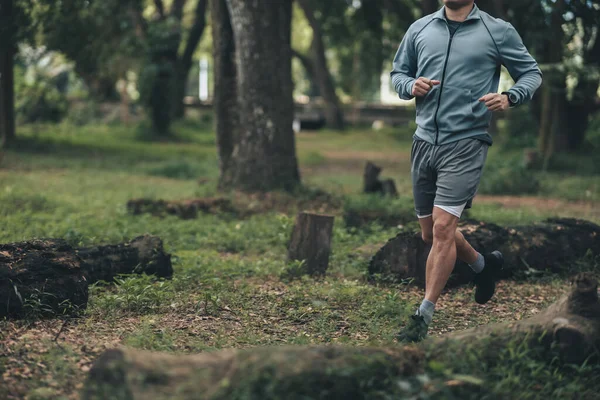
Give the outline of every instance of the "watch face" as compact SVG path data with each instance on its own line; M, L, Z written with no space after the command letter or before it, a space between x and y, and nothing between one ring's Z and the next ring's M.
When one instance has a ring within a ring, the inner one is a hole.
M509 95L509 99L512 103L516 103L517 100L516 95L515 95L511 93Z

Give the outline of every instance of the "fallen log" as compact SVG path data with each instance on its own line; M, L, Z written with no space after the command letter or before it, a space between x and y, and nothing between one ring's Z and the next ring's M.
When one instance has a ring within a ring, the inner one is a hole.
M296 220L288 246L288 260L305 261L304 268L306 273L312 276L325 274L328 268L331 245L331 239L334 220L334 216L320 215L312 213L301 212L297 215Z
M88 283L84 276L81 259L77 255L71 246L61 239L45 239L0 245L0 318L7 317L21 317L34 314L39 315L70 314L86 307L88 299Z
M88 285L101 280L110 282L119 274L152 274L162 277L171 277L173 272L169 253L165 254L161 239L151 236L142 236L122 244L75 249L61 239L44 239L0 245L0 317L19 318L30 315L41 316L73 315L86 308L88 297Z
M490 223L471 221L464 221L459 224L459 229L475 249L483 253L498 249L504 254L505 262L502 278L535 272L569 273L569 267L576 261L585 256L588 251L595 255L600 254L600 226L587 221L572 219L549 219L542 223L506 228ZM430 249L421 239L420 234L402 232L387 242L370 260L369 271L370 276L392 281L412 279L419 285L424 286L426 261ZM458 260L448 285L452 286L471 282L474 272L464 263Z
M116 276L124 274L144 274L167 278L171 277L173 273L171 255L164 251L162 240L155 236L145 235L133 239L129 242L113 245L98 246L76 249L76 253L83 261L83 270L87 279L90 284L100 281L111 282Z
M210 214L214 214L229 213L236 214L238 211L229 199L223 198L200 198L188 200L173 201L146 199L133 199L128 201L126 206L129 213L136 215L147 213L157 216L174 215L184 219L193 219L197 217L199 212Z
M505 362L502 353L511 343L529 346L528 356L550 363L555 355L560 362L581 364L585 361L597 362L592 356L597 355L600 344L600 304L598 300L597 281L589 275L582 274L576 278L574 289L566 296L540 314L526 320L489 326L428 340L417 346L381 348L363 348L336 346L305 346L270 347L236 351L228 350L197 355L171 355L133 350L125 348L108 350L96 360L85 383L82 395L83 400L109 399L213 399L252 399L315 398L349 399L378 398L417 398L418 391L430 390L422 384L416 388L398 383L405 382L418 382L423 377L432 361L451 361L467 351L477 351L474 375L480 375L482 363L490 364ZM455 382L447 382L446 390L454 390Z

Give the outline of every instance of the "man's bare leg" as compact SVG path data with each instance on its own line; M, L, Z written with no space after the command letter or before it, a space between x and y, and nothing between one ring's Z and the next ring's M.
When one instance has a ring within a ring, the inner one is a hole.
M439 208L434 207L433 212L433 238L432 247L427 262L425 299L435 304L439 297L448 280L456 262L457 255L456 240L456 231L459 218Z
M462 233L455 228L455 242L457 258L470 265L477 261L479 254L464 237ZM419 222L421 227L422 240L429 245L433 245L433 228L434 224L432 216L424 218L419 218ZM431 278L431 272L433 269L433 262L435 255L433 258L430 252L426 266L426 282L430 282ZM444 212L443 210L439 209L439 211Z

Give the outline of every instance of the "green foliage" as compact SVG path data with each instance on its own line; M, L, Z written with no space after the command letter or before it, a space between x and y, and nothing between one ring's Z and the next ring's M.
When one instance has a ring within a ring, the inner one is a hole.
M143 314L152 312L156 312L169 306L174 296L173 286L171 282L162 280L157 280L151 276L143 275L134 275L132 276L123 276L115 279L115 286L113 291L92 301L93 306L105 313L109 314L115 310L119 310L127 312L134 312L138 314ZM100 287L97 285L91 288L91 294L98 293Z
M539 193L540 188L540 183L535 173L513 158L505 158L495 157L488 160L485 166L479 189L479 193L486 194L510 195L531 194Z

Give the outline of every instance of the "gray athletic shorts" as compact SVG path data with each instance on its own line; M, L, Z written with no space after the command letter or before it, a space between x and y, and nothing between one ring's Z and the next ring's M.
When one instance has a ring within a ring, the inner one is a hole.
M413 192L416 212L418 217L425 217L432 214L434 206L452 207L465 205L465 209L470 208L478 188L489 145L478 139L469 138L447 144L436 146L422 140L415 140L412 146L411 155L411 174L413 186Z

